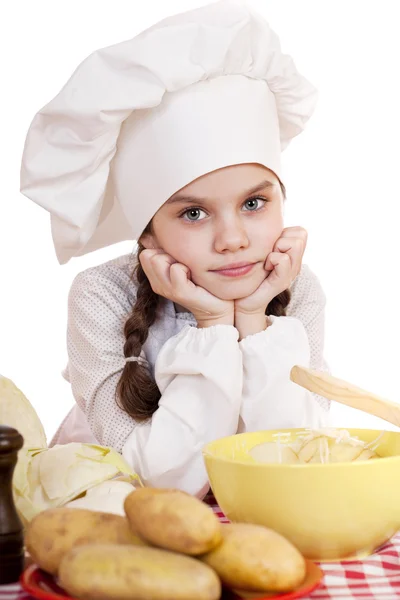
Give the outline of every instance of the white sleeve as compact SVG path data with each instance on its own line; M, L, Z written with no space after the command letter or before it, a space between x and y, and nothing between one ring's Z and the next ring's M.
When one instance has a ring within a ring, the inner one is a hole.
M135 427L123 447L123 456L147 485L165 487L176 487L195 495L204 495L208 488L208 480L202 456L202 448L208 442L237 432L242 390L242 356L239 348L237 331L233 326L217 325L208 328L200 329L188 326L165 343L158 356L155 367L156 381L162 395L158 408L149 422Z
M301 322L297 318L269 316L272 323L266 330L244 338L239 344L243 358L243 391L241 415L241 430L248 431L309 427L320 427L324 425L326 412L309 392L290 380L290 372L293 365L310 366L310 352L307 334Z

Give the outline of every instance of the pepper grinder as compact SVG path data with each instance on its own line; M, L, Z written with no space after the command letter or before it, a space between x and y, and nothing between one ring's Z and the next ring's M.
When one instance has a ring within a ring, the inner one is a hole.
M24 550L23 527L15 507L12 490L12 479L17 460L18 451L23 447L23 439L16 429L0 424L0 585L18 581L24 566Z

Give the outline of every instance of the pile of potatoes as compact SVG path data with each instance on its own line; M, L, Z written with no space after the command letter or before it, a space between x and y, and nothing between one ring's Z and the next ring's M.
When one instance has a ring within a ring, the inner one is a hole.
M303 582L306 572L305 560L296 548L278 533L261 526L246 524L221 524L209 507L199 500L179 490L141 488L131 493L125 500L126 517L76 508L53 508L38 514L28 525L25 538L26 547L34 562L57 578L59 584L69 595L82 600L172 600L219 600L223 586L233 589L262 592L282 592L294 589Z

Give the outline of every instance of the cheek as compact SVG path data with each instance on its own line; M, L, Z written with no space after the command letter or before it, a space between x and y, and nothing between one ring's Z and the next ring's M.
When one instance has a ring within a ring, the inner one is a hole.
M186 244L181 242L173 243L173 247L169 253L171 254L176 261L186 265L191 271L196 270L201 263L201 249L196 247L195 243Z
M276 242L280 236L283 230L283 219L275 219L274 222L269 221L265 223L259 224L255 227L253 229L250 234L251 238L250 240L253 247L257 252L266 257L273 249Z
M197 236L188 234L180 228L170 228L163 228L157 236L157 240L159 245L165 252L171 256L178 262L186 265L191 270L195 270L201 261L202 252L201 248L204 252L204 245L197 240Z

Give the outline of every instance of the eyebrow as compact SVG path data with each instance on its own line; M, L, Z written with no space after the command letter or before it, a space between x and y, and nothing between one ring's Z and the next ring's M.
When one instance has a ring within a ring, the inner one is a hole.
M204 198L193 196L189 196L177 194L170 198L167 202L167 204L173 204L178 202L185 203L197 203L206 202L208 198ZM251 196L265 189L275 187L275 184L268 180L265 180L256 186L246 191L243 195L246 196Z

